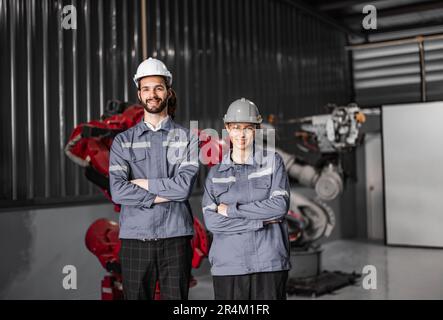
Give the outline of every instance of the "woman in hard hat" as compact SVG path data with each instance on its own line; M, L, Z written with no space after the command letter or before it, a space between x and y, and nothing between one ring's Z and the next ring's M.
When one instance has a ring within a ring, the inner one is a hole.
M213 240L209 254L213 279L215 299L286 299L286 283L290 267L288 230L285 218L289 205L289 184L285 168L281 157L271 149L265 154L255 139L255 133L262 120L256 105L247 99L243 98L233 102L229 107L224 118L225 127L229 135L232 147L224 156L222 162L212 167L206 180L202 205L205 224L213 234Z

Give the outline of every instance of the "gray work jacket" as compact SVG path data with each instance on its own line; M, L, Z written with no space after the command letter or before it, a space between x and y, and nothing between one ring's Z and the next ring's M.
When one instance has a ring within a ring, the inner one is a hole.
M287 174L281 156L274 152L270 153L267 161L263 161L259 151L255 151L255 158L251 155L247 164L236 164L231 161L228 153L221 163L211 168L205 183L205 190L202 202L205 225L213 234L213 241L210 249L209 258L212 267L210 272L214 275L239 275L260 272L290 270L289 251L290 253L287 223L285 219L289 206L289 186ZM221 203L228 204L227 217L217 213L217 206ZM281 223L264 224L264 221L279 219Z
M162 123L158 131L151 130L143 121L116 136L111 147L109 172L110 178L110 188L113 201L121 205L121 209L119 221L120 227L119 237L123 239L138 239L143 240L169 238L173 237L193 235L193 219L188 200L198 172L198 139L190 134L189 130L177 124L170 118ZM131 183L132 179L149 179L148 191ZM154 205L154 200L157 195L171 201Z

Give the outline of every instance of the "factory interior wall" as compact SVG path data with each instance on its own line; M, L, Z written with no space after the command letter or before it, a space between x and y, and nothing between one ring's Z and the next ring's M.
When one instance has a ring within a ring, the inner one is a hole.
M0 212L0 243L2 243L2 262L0 266L0 299L100 299L100 281L106 273L95 256L87 250L84 239L87 229L96 219L105 218L116 220L117 216L111 203L101 204L43 209L19 210L7 212ZM68 265L76 266L77 273L77 289L65 290L63 286L63 279L67 274L63 274L63 268Z

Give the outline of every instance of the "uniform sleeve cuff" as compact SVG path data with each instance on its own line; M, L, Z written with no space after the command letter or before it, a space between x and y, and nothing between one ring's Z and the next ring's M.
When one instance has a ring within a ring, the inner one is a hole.
M236 218L240 217L240 216L237 210L237 204L229 204L227 210L227 216L231 218Z
M158 195L160 190L160 185L158 185L162 182L158 180L160 179L148 179L148 188L149 192L154 193L152 194Z
M143 201L143 205L146 207L151 208L154 203L156 196L156 195L150 192L146 191L147 195L146 193L145 200Z
M264 221L262 220L256 220L257 222L257 230L262 229L264 226Z

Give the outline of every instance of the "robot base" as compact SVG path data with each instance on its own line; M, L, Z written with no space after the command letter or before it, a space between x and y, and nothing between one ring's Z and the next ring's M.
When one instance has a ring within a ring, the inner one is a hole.
M320 247L313 247L311 246L306 249L291 248L291 252L290 259L292 266L291 270L289 272L289 278L302 278L316 276L320 274L322 270L321 263L321 257L323 249L319 246Z
M301 249L293 248L291 251L291 258L292 268L289 273L289 277L287 285L287 292L289 295L293 295L317 297L324 294L328 294L347 286L356 284L361 275L356 273L357 272L348 273L337 271L323 271L321 264L321 256L323 250L319 247L310 247L307 249Z

